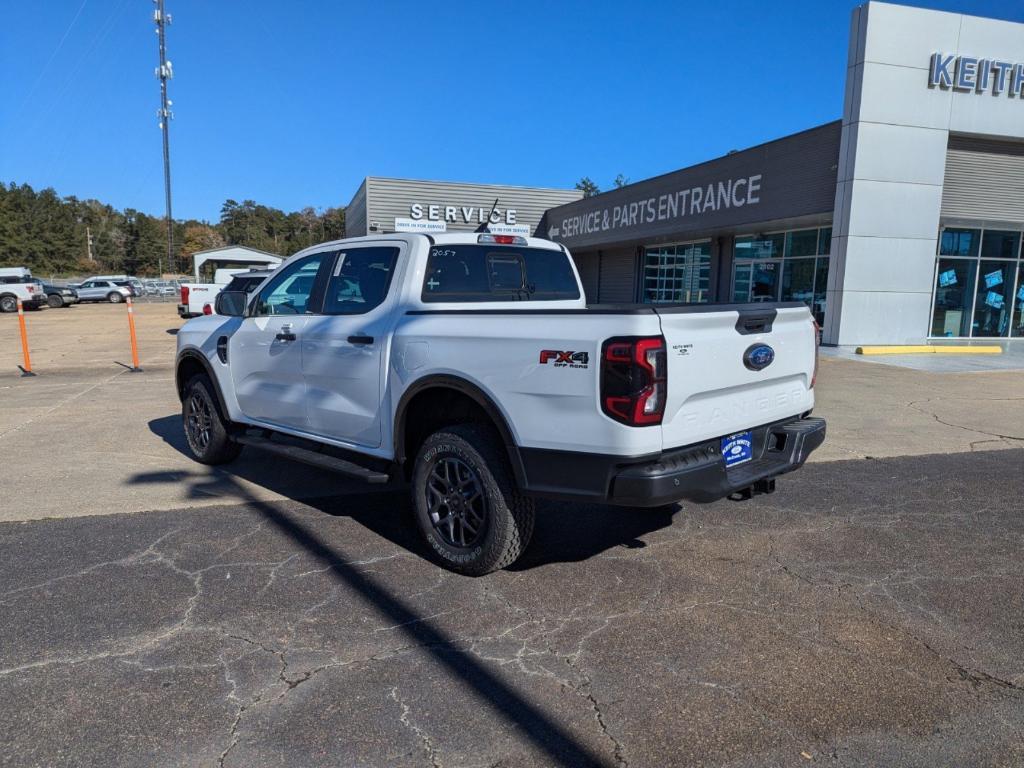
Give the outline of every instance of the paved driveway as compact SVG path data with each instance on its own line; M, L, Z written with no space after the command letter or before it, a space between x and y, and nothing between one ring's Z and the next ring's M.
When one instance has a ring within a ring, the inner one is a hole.
M822 359L817 412L829 421L829 439L806 468L781 481L776 495L665 512L545 504L531 550L512 570L473 580L446 573L426 559L401 492L367 493L366 487L250 451L227 469L202 468L184 455L173 385L174 307L156 304L137 308L144 374L124 372L128 349L124 308L99 306L35 313L28 320L38 378L19 379L16 323L0 321L0 738L0 766L302 766L765 765L1024 765L1024 397L1018 372L944 374L833 358Z
M1012 449L939 456L819 463L785 479L775 495L744 503L722 502L667 512L546 504L531 552L513 570L478 579L459 577L432 566L411 530L403 496L389 492L321 498L310 504L266 501L138 514L34 521L1 525L0 760L4 765L446 766L609 765L1016 765L1024 762L1024 568L1022 562L1024 451ZM185 492L202 498L206 476L178 477ZM143 471L130 479L138 486L168 482L167 475Z

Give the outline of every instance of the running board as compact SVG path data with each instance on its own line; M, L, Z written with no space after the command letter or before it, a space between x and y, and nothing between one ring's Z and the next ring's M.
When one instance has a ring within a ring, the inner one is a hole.
M389 481L388 475L327 454L292 445L277 443L267 438L249 435L238 435L233 439L240 445L249 446L310 465L358 478L372 484L383 484Z

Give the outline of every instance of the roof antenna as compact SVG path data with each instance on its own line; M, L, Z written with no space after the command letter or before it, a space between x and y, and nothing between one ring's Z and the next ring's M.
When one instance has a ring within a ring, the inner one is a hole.
M489 233L489 228L490 220L494 213L497 207L498 202L498 198L496 198L489 214L485 222L480 225L475 231L475 233Z

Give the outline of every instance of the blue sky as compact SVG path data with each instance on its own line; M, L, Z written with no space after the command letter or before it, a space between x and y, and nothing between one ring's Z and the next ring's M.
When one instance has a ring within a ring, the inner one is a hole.
M176 216L216 220L225 198L250 199L285 209L345 205L365 175L570 187L584 174L608 188L618 172L637 181L841 117L849 16L856 0L665 2L362 2L165 0L174 20L169 30L168 54L174 65L171 149ZM149 0L51 0L35 3L5 3L0 39L0 178L158 214L163 212L162 168L157 118L156 43ZM1019 0L927 0L916 5L1024 21L1024 3Z

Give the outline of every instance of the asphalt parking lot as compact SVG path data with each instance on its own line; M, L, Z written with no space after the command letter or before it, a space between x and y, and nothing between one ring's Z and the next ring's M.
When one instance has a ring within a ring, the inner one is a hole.
M807 467L782 481L772 497L654 511L544 503L532 548L513 569L474 580L435 568L412 530L405 497L247 454L227 471L198 467L183 454L172 384L174 306L155 304L138 308L143 374L119 367L128 354L124 308L98 306L34 313L28 318L38 378L18 378L16 323L0 316L0 491L0 604L0 765L451 766L600 765L1024 765L1024 501L1024 387L1020 372L939 374L833 358L822 360L817 413L829 419L830 439Z

